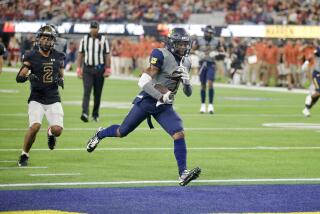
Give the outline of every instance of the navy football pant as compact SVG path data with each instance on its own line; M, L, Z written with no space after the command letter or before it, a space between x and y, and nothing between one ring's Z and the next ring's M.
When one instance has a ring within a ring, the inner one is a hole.
M158 107L161 111L151 114L142 109L139 105L135 104L130 111L122 123L119 129L119 131L122 137L127 135L140 125L142 121L146 119L148 115L152 115L154 118L169 135L171 136L178 132L183 131L182 121L178 114L173 110L172 105L165 105Z

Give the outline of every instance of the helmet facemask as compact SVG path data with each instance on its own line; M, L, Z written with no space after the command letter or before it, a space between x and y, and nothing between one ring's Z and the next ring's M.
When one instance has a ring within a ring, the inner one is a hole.
M188 56L189 53L191 48L191 44L190 41L175 41L177 42L173 42L174 53L182 57L184 56Z
M51 50L54 46L56 40L56 36L57 34L55 30L50 26L46 25L46 26L40 28L37 34L37 43L39 47L42 51L47 52Z
M168 36L168 38L167 47L169 51L181 57L185 56L189 56L188 55L191 49L191 39L189 35L184 28L175 28L173 29L172 29Z

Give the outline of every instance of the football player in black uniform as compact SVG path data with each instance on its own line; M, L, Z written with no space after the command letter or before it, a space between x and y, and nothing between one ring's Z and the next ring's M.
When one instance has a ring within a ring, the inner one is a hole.
M36 138L37 133L40 129L43 117L45 115L49 123L48 134L48 145L49 149L53 150L56 143L56 137L61 135L63 128L63 112L58 86L64 87L64 82L63 80L64 72L63 68L64 54L53 49L56 38L56 30L49 25L45 25L38 30L36 38L37 47L24 55L22 67L17 75L16 80L19 83L23 83L29 80L31 91L28 102L29 128L25 136L24 141L23 150L18 162L18 166L28 166L29 152Z

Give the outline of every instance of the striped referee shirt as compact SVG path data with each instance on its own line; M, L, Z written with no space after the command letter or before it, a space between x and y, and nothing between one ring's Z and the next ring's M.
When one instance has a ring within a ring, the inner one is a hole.
M105 54L107 54L111 51L109 49L109 45L108 41L104 35L99 35L98 38L94 38L89 34L83 37L80 42L79 48L79 52L84 54L84 61L85 65L92 66L96 66L100 64L105 64Z

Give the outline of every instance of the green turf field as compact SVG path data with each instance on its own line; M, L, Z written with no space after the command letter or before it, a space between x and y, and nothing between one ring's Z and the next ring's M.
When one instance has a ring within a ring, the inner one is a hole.
M15 73L3 72L0 77L0 189L53 188L65 184L69 187L87 187L177 185L177 168L173 153L173 142L154 120L155 130L149 130L145 121L135 132L122 139L104 139L94 153L90 154L85 150L87 140L94 132L97 127L120 123L128 112L134 97L139 91L136 81L114 80L107 80L104 88L100 122L83 123L80 119L82 92L82 82L74 77L65 77L65 89L61 91L65 115L64 120L65 129L57 144L56 150L50 151L47 146L46 131L47 123L44 118L42 128L30 153L29 167L21 169L17 167L16 162L21 152L24 135L28 125L27 108L27 98L29 94L29 84L16 84ZM175 108L184 121L188 149L188 164L190 168L200 166L203 171L198 181L190 185L250 184L255 183L320 183L320 103L312 109L312 117L304 118L301 113L306 95L294 93L258 91L243 89L215 88L215 115L199 115L199 86L194 86L194 94L190 99L180 93L176 100ZM262 124L278 125L282 123L304 126L300 129L293 125L291 128L266 126ZM314 124L313 128L305 127L309 124ZM124 183L132 181L142 181L135 183ZM42 183L34 186L27 186L35 183ZM150 183L144 181L156 181Z

